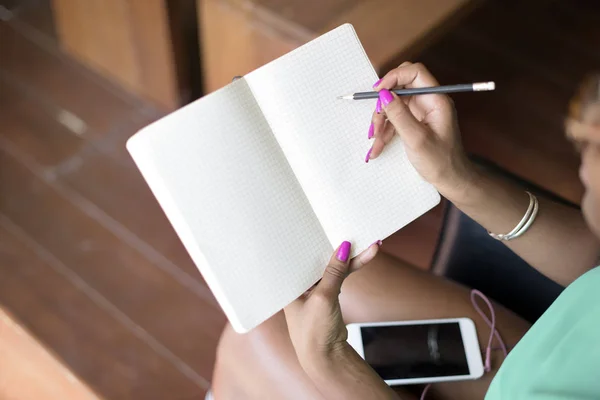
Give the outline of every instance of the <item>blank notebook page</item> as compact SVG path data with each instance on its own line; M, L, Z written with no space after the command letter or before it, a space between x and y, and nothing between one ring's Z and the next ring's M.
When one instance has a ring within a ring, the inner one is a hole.
M127 146L137 164L170 221L236 330L242 332L252 328L297 298L321 276L323 269L333 250L245 81L240 80L193 103L145 128L129 140Z
M410 222L437 204L440 198L435 189L421 178L407 159L401 142L397 136L380 157L366 164L364 158L372 143L366 138L376 100L347 101L337 100L337 96L359 91L369 91L378 78L351 25L346 24L247 75L246 78L287 159L304 190L333 247L345 240L352 240L354 253L363 250L376 240L383 239Z

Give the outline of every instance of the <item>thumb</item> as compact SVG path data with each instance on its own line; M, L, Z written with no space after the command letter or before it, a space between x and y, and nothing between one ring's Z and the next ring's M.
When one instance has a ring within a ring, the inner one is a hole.
M396 131L404 142L410 147L414 147L418 144L423 142L427 137L427 131L421 122L417 120L409 108L404 102L399 100L397 95L386 89L382 89L379 93L379 97L388 120L394 127Z
M345 240L338 248L335 255L330 260L326 268L322 279L315 290L320 292L329 299L333 300L339 295L343 281L350 272L349 261L350 255L351 243Z

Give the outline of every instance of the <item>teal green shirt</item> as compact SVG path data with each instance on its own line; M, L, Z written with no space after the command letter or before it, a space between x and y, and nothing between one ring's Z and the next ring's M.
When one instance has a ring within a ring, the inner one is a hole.
M532 327L510 353L492 382L485 400L559 400L600 399L600 267L596 267L582 276L570 285Z

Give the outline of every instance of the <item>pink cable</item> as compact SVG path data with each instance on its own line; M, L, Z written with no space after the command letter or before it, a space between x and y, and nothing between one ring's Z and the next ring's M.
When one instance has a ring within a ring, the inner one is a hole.
M432 384L430 383L426 385L424 389L420 398L420 400L424 400L426 395Z
M471 289L471 301L475 309L490 328L490 335L486 349L485 364L485 372L491 372L491 354L493 337L495 336L505 357L508 355L507 348L497 329L496 330L495 312L492 304L488 298L483 293L475 289ZM487 305L490 311L491 317L491 321L487 316L480 308L477 304L475 296L481 297Z
M472 289L470 298L473 306L477 312L490 328L490 334L485 353L485 357L484 372L491 372L491 355L493 338L496 337L505 358L508 354L507 348L496 327L496 321L495 312L492 304L488 298L483 293L476 289ZM476 297L480 297L487 305L490 311L491 319L485 314L477 304ZM420 399L424 400L427 393L431 386L431 383L425 386Z

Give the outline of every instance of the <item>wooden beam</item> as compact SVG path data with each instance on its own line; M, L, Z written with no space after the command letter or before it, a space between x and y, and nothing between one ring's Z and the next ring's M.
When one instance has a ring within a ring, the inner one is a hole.
M10 315L7 311L0 307L0 372L0 398L17 400L38 399L101 400L96 394L76 377L41 344Z
M346 22L352 23L376 69L381 71L403 57L414 56L415 52L423 48L481 1L477 0L371 0L367 1L355 0L197 0L201 30L201 42L203 73L206 92L210 92L230 82L232 76L245 74L320 35Z
M174 52L182 49L173 45L173 30L184 29L169 18L169 0L53 0L53 8L59 40L64 51L92 69L113 80L118 84L166 109L174 109L186 102L185 94L191 91L182 90L180 83L190 81L176 63L183 58Z

